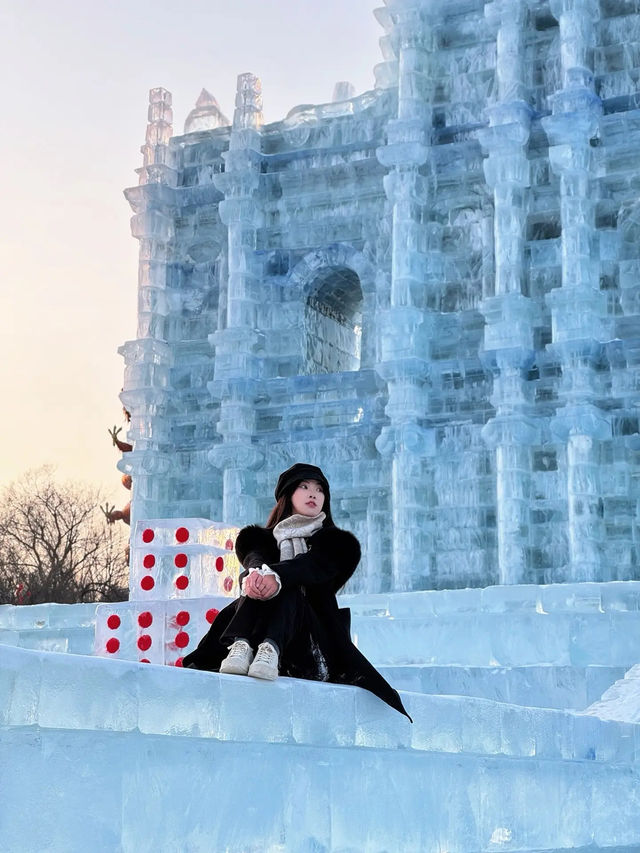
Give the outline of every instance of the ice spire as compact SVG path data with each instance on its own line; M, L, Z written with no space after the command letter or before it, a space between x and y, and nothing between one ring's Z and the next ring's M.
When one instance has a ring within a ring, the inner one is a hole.
M207 90L203 88L196 102L195 108L188 114L184 127L184 134L200 131L211 130L230 125L229 119L224 115L216 98Z
M340 102L348 100L356 96L356 89L354 85L347 81L340 81L335 84L332 97L332 103Z
M149 96L148 119L145 142L141 149L143 156L143 167L138 171L140 184L151 183L164 183L163 175L165 167L169 165L169 142L173 134L173 127L172 98L171 93L162 88L155 88L150 90Z
M238 76L237 87L233 125L234 129L260 129L263 123L262 102L262 84L260 78L250 73L245 73Z
M219 204L219 215L228 230L228 261L226 326L210 336L216 355L214 382L208 387L221 402L221 413L218 430L224 440L212 448L208 456L210 463L223 472L223 518L228 519L257 517L255 473L264 463L264 455L251 440L257 429L255 401L258 394L259 362L256 353L261 340L257 321L260 268L255 252L258 230L263 220L260 192L262 103L261 82L255 75L247 73L238 76L234 118L228 152L224 152L225 172L216 176L214 184L226 196Z

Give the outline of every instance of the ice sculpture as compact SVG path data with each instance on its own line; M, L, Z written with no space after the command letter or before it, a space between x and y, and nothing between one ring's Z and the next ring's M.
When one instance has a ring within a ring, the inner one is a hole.
M140 186L127 190L140 251L138 337L121 348L126 361L123 400L133 414L130 435L135 447L120 466L134 475L133 517L201 516L241 524L266 516L276 473L297 459L321 464L340 499L336 520L360 536L366 557L350 589L372 591L634 578L638 571L638 339L640 324L637 97L639 12L623 0L498 0L482 3L403 1L376 10L384 32L375 90L356 96L347 84L338 84L331 104L295 107L281 122L263 124L260 80L251 74L240 75L233 121L225 126L214 98L201 96L182 137L171 136L171 97L164 89L152 90Z
M130 562L130 602L98 605L96 612L94 653L100 656L181 667L183 657L193 650L228 600L237 596L240 565L233 551L237 528L196 518L192 519L159 519L137 522L132 538Z
M263 125L259 79L241 74L231 126L209 94L201 95L181 137L172 137L171 95L152 89L139 186L127 191L140 248L138 335L122 348L133 447L119 465L134 477L132 601L98 608L94 659L58 653L84 650L91 614L54 605L0 608L0 835L3 850L269 850L538 851L640 851L638 744L640 740L640 586L637 576L639 530L640 247L639 144L640 12L627 0L389 0L375 12L384 30L375 90L358 96L340 83L328 105L294 107L281 122ZM225 528L266 517L276 473L298 458L321 464L332 482L336 520L358 534L366 553L351 594L345 596L358 646L404 693L414 726L362 689L282 678L273 683L180 669L178 664L237 583Z

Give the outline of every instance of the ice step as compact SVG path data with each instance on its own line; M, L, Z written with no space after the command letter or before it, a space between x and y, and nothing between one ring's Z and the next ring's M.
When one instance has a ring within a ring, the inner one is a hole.
M453 611L426 616L355 616L352 620L352 634L360 650L376 665L438 664L476 666L518 666L547 664L582 667L592 665L630 667L640 660L640 612L611 611L607 612L510 612L502 613Z
M122 661L27 650L0 645L0 725L97 730L139 731L147 734L192 736L230 740L303 743L316 746L360 746L503 755L522 758L532 757L634 761L634 737L640 747L640 726L604 722L596 718L554 709L526 708L481 698L404 693L414 725L367 691L349 686L285 678L267 684L254 679ZM330 728L322 709L328 705L333 709Z
M343 605L350 607L354 616L426 617L456 613L555 613L562 612L573 613L640 612L640 581L592 582L542 585L499 585L482 588L469 588L453 590L430 590L401 593L346 594L339 598Z
M624 677L626 667L591 666L585 667L538 665L515 667L472 667L457 665L410 665L406 666L381 666L380 671L398 690L429 694L443 694L481 697L501 702L533 707L582 710L598 700L615 681Z
M92 653L94 643L96 604L64 604L49 603L23 606L7 605L0 605L0 642L34 650L52 651L88 655Z
M75 628L82 627L93 629L95 625L95 619L96 603L68 604L47 603L30 605L0 605L0 629L17 630L47 630L63 629L70 626Z
M454 850L463 853L497 849L535 851L640 849L638 809L640 727L554 710L522 708L477 698L404 694L414 725L359 688L283 679L268 684L253 679L126 662L33 651L0 646L0 831L3 853L45 849L54 853L94 850L163 851L427 851Z

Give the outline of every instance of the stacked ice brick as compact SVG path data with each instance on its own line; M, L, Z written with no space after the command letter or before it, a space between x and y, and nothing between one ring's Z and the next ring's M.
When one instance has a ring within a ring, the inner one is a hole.
M132 540L131 553L130 602L99 605L96 614L95 655L151 663L181 666L183 657L195 647L228 599L237 595L239 564L233 550L237 528L203 519L161 519L137 522Z
M389 0L375 13L384 31L376 90L329 104L295 106L281 122L263 123L260 80L249 74L240 75L232 124L225 127L214 100L203 97L182 136L173 136L171 95L161 88L152 91L140 184L125 191L133 211L132 232L140 242L138 332L121 350L126 362L122 401L132 413L129 439L135 448L121 465L134 476L133 517L206 516L246 524L265 517L277 474L296 460L320 464L332 485L334 519L358 534L366 556L349 592L637 579L640 557L638 390L640 386L640 111L640 11L633 0L447 0Z

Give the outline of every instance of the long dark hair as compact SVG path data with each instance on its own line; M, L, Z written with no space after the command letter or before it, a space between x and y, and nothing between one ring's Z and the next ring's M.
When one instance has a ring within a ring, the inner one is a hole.
M293 494L303 479L290 486L288 490L278 500L270 513L265 526L268 530L276 526L279 522L293 514L293 508L291 499ZM326 517L323 523L322 527L336 527L331 514L330 501L330 495L325 493L325 501L322 510Z

